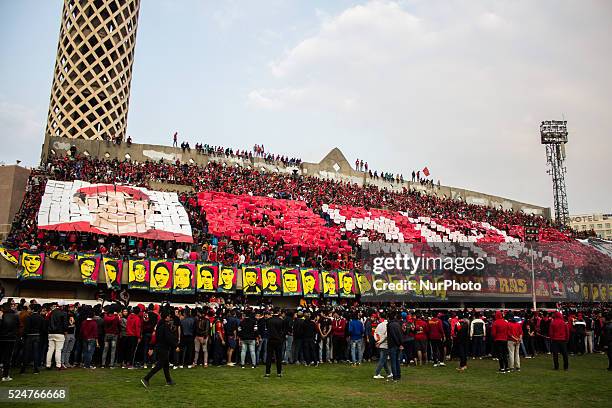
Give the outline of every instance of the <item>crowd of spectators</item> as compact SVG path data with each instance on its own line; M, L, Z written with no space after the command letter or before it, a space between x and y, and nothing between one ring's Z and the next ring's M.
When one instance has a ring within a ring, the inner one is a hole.
M99 236L75 231L62 233L39 231L36 225L36 216L47 179L70 181L82 180L94 183L123 183L147 187L150 181L192 186L195 191L214 191L303 201L317 214L321 214L322 204L347 205L366 209L379 208L405 212L410 217L429 217L448 220L449 226L454 219L486 222L510 235L522 238L521 226L529 224L544 228L550 224L546 218L501 209L469 204L463 201L429 195L408 189L396 192L370 185L363 187L343 181L325 180L313 177L282 174L211 161L204 167L193 164L160 162L109 161L77 156L52 158L45 166L32 172L22 206L14 219L8 242L9 246L23 248L39 247L43 249L90 250L123 254L143 253L147 255L157 256L174 252L181 245L173 242L151 241L126 237ZM342 254L293 248L284 250L281 242L269 247L264 239L246 242L209 234L205 211L199 207L195 193L180 193L179 198L187 210L192 227L195 247L210 259L210 247L214 248L216 261L236 259L243 255L253 262L264 260L281 264L296 263L308 266L353 267L356 253ZM344 230L340 238L356 246L356 235ZM190 252L193 248L183 244L181 248ZM567 237L559 232L555 237Z

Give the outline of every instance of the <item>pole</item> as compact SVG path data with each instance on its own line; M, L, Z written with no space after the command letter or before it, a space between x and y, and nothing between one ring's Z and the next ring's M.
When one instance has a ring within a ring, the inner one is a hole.
M533 311L535 312L537 309L536 302L535 281L534 257L533 246L533 242L531 245L531 264L532 284L532 295Z

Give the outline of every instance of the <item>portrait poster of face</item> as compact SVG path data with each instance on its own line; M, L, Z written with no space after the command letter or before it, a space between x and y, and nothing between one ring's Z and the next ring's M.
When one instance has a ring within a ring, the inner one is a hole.
M176 193L156 191L134 186L107 184L92 184L81 180L69 181L48 180L37 216L38 228L46 230L91 232L104 235L135 236L149 239L166 240L191 243L193 240L191 227L186 210L180 202Z
M19 264L19 257L20 255L18 250L11 250L5 247L0 245L0 256L10 263L16 266L17 265Z
M170 293L172 289L172 280L173 262L166 260L152 260L150 262L150 270L149 291L155 293Z
M352 271L343 270L338 272L338 280L339 290L338 290L340 298L354 298L356 295L356 287L354 275Z
M323 287L323 294L324 298L338 298L338 288L337 271L322 271L321 276L322 283Z
M118 289L121 287L121 283L123 267L123 260L111 257L103 256L102 260L105 276L105 281L108 289Z
M150 261L146 259L128 259L128 289L149 290L149 281Z
M242 266L242 277L243 293L248 296L251 295L262 295L262 283L261 268L257 266Z
M197 292L202 293L213 293L217 291L218 274L219 268L216 263L197 263L197 272L196 276L197 286Z
M281 272L281 268L274 266L261 267L263 288L261 293L265 296L282 296Z
M71 252L65 251L60 251L56 250L51 252L50 252L48 257L51 259L59 261L73 263L75 260L75 254Z
M366 294L375 294L371 279L371 275L370 275L363 273L356 273L355 276L358 284L359 292L359 293L363 295Z
M173 275L173 294L195 294L195 264L192 262L182 262L174 262L173 267L174 268Z
M25 250L21 252L19 261L18 278L21 280L27 280L42 279L43 275L43 270L45 258L45 253L34 251Z
M301 277L300 270L296 268L289 268L282 268L283 296L301 296L302 292Z
M97 285L99 274L101 260L99 254L91 254L77 253L77 261L79 270L82 280L85 285Z
M223 293L236 293L237 275L237 268L230 266L224 266L222 265L219 270L218 283L217 288L218 292Z
M320 278L319 271L315 269L309 268L301 268L300 270L302 281L303 290L303 294L304 298L318 298L320 294Z

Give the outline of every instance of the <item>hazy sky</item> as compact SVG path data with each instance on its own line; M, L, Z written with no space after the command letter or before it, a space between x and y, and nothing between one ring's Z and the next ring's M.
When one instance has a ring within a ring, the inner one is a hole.
M245 149L262 142L267 150L317 162L333 147L339 147L352 164L357 157L368 161L373 169L404 173L427 166L443 184L471 189L552 207L552 185L546 171L544 147L539 143L539 124L541 120L566 118L569 130L567 187L570 213L612 212L612 137L608 124L612 110L612 1L355 1L272 0L244 1L144 0L141 4L127 133L137 142L169 144L174 130L185 140ZM28 165L37 164L43 138L60 23L62 0L0 0L0 139L0 160L11 164L18 158Z

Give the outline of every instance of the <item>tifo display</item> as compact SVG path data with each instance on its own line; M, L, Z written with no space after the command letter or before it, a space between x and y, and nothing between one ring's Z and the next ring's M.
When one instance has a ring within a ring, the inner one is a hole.
M122 185L94 184L78 180L71 182L49 180L46 185L37 218L38 228L47 230L92 232L107 235L136 236L150 239L173 240L180 242L193 242L189 220L186 212L175 193L152 191L145 188Z

